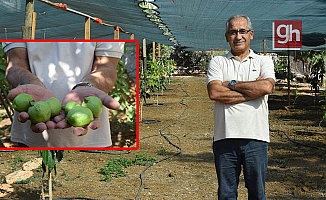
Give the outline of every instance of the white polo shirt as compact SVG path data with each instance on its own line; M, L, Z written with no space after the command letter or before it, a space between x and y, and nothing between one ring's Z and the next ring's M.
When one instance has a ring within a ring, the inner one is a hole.
M268 105L268 95L254 100L232 105L228 105L215 101L214 112L214 141L231 138L246 139L254 139L269 142L270 140L269 136ZM274 65L271 57L267 56L261 56L256 54L250 49L250 54L242 61L230 52L228 54L221 56L215 56L210 62L207 74L207 84L213 80L226 81L234 80L241 81L255 81L261 74L265 74L265 78L271 78L275 79Z
M57 98L62 101L66 94L90 72L93 64L94 56L104 56L120 58L124 51L124 43L118 42L41 42L14 43L4 42L3 47L4 51L6 52L13 48L20 47L27 48L28 56L31 72L37 76L48 90L52 91ZM101 117L101 125L99 129L95 130L88 129L88 133L83 136L77 136L72 133L72 128L64 129L47 130L42 133L35 133L30 130L30 120L25 123L21 123L14 117L11 133L11 141L25 144L31 147L106 147L112 145L109 121L107 109L104 107Z

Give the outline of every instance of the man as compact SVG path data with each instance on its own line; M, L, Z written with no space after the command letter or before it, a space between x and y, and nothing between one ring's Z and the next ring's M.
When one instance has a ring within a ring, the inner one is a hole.
M12 88L8 96L12 101L19 93L27 93L31 95L35 101L41 101L51 97L55 97L62 101L62 106L71 101L75 101L81 103L85 97L94 95L99 97L102 101L104 106L111 109L119 109L120 104L108 95L114 85L117 77L116 71L116 67L124 51L124 43L114 42L33 42L19 43L3 42L3 48L7 55L8 61L8 65L6 73L7 79ZM66 122L64 113L45 123L30 124L29 115L25 112L15 113L14 121L12 126L11 135L11 141L19 143L31 147L107 147L112 145L107 109L103 109L103 113L86 127L72 127Z
M213 149L215 160L215 164L218 181L218 200L237 199L237 189L242 165L246 188L248 189L248 200L261 200L266 199L265 192L265 179L268 161L267 155L269 139L269 130L267 96L272 92L275 80L274 67L271 57L260 56L254 53L250 48L250 41L255 37L250 18L244 15L236 15L229 18L226 24L226 30L225 37L230 46L231 50L228 54L221 56L216 56L211 60L207 74L207 86L209 98L215 101L214 114L214 119L215 120Z

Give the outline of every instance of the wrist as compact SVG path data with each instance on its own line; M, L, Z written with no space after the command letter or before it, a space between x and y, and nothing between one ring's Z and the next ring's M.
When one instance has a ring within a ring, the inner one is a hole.
M93 87L93 85L91 83L87 82L80 82L76 84L72 89L73 90L78 87L81 86Z
M228 89L229 88L233 90L235 87L237 83L237 81L235 80L231 80L228 85Z

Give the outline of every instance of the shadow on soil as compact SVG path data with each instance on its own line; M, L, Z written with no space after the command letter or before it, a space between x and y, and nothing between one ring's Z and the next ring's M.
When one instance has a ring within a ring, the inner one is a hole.
M325 175L326 167L326 157L325 134L324 130L326 125L326 122L322 121L323 113L322 106L325 105L324 96L319 93L316 97L308 91L305 96L301 94L296 96L291 95L291 106L288 106L288 95L269 95L269 109L272 111L281 111L273 116L283 124L278 127L284 126L284 131L276 130L270 132L280 139L271 142L269 146L273 153L269 157L269 169L267 175L267 182L280 182L284 185L292 185L286 189L289 193L286 195L278 195L277 193L269 195L269 199L296 199L300 200L313 199L320 200L326 198L326 179ZM302 127L306 127L317 131L300 132ZM311 191L318 191L320 197L311 197ZM291 131L291 134L286 131Z
M9 197L5 197L2 199L7 200L29 200L36 199L34 200L40 199L40 190L36 190L28 189L22 187L18 184L14 185L13 184L14 192L11 193Z

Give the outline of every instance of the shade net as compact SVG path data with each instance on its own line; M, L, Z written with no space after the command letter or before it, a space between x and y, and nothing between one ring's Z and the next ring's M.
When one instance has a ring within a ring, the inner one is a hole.
M69 8L88 15L99 18L109 27L95 23L91 23L91 39L113 39L114 26L120 26L126 33L120 33L120 39L129 39L132 32L139 42L144 38L149 42L154 41L162 44L173 45L179 45L189 50L230 49L224 37L226 20L233 14L247 14L251 19L254 31L254 38L251 43L251 49L260 52L264 51L263 40L266 40L266 52L272 52L273 34L272 24L274 20L302 20L302 50L314 49L323 51L326 47L326 28L325 24L326 10L326 0L276 0L270 1L260 0L148 0L144 2L137 0L62 0L61 3L67 4ZM35 11L37 15L35 39L83 39L85 17L50 6L40 1L35 0ZM2 15L0 19L0 39L17 39L22 37L21 28L24 24L25 10L25 0L0 0L0 11Z

